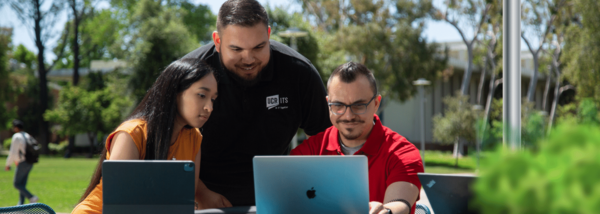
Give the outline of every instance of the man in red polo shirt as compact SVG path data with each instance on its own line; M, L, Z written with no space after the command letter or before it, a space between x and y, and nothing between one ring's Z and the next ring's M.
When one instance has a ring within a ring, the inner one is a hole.
M333 126L318 134L307 139L300 145L291 151L291 155L366 155L368 159L369 173L370 213L377 214L385 214L389 213L398 214L414 214L416 201L418 200L421 186L417 173L424 172L422 161L418 149L401 135L382 125L381 121L375 113L380 105L381 97L377 92L377 85L373 75L363 64L348 62L336 68L332 73L327 83L328 95L327 99L330 109L330 119Z

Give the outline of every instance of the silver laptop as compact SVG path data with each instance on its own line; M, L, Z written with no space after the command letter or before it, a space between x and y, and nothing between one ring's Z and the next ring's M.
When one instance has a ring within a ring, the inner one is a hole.
M103 213L117 214L124 213L194 213L194 205L195 167L193 161L140 160L112 161L108 160L103 162L102 168L103 190Z
M418 176L424 190L435 214L466 214L477 213L477 211L470 208L470 201L473 197L471 187L477 176L472 175L450 174L441 174L419 173Z
M369 212L368 165L366 156L360 155L356 156L256 156L253 160L256 204L256 214L283 213L295 214L316 213L364 214Z

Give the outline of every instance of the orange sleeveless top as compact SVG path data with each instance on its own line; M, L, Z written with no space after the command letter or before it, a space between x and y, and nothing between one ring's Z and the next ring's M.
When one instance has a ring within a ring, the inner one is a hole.
M168 154L169 159L175 158L177 160L188 160L195 161L196 156L201 146L202 136L197 128L183 128L179 134L175 143L170 146ZM146 121L138 119L133 119L122 123L117 129L108 136L105 146L109 150L111 142L116 133L122 131L128 133L132 138L140 154L139 159L144 159L146 152L146 140L147 136ZM102 214L102 179L100 182L86 198L86 199L77 205L72 212L74 214ZM107 151L106 159L110 160L110 153Z

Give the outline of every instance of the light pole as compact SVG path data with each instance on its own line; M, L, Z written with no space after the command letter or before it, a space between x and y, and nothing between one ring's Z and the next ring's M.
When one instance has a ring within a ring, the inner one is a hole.
M521 19L521 9L520 0L503 0L503 78L504 82L503 87L503 144L509 147L515 151L521 147L521 65L520 61Z
M297 28L293 27L294 28L290 28L285 31L281 32L278 33L279 36L284 37L289 37L291 41L290 43L292 43L290 45L293 50L298 51L297 43L296 38L304 37L308 35L308 33L304 31L302 31ZM298 145L297 134L293 137L291 144L292 144L292 149L296 147Z
M413 85L417 86L418 88L420 98L421 118L421 155L424 169L425 167L425 161L424 157L425 145L425 116L424 112L425 110L424 89L424 86L430 85L430 81L427 80L423 78L419 78L419 79L413 82Z
M308 35L308 33L304 31L302 31L297 28L293 27L294 28L290 28L285 31L278 33L279 36L284 37L289 37L291 40L290 44L291 48L297 51L298 51L297 43L296 38L304 37Z

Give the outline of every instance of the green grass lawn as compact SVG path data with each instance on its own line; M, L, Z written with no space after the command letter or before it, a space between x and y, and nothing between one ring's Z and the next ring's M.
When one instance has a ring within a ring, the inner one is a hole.
M477 166L476 158L472 156L468 156L460 158L458 158L458 165L455 169L456 158L453 157L451 152L431 151L425 151L425 172L430 173L455 174L453 173L475 173Z
M77 158L65 159L61 157L45 157L41 156L39 163L35 164L30 175L27 187L29 191L36 195L40 198L40 203L44 203L50 206L57 212L63 212L70 213L89 183L92 174L98 160L97 156L93 159L83 158ZM426 163L425 171L429 173L442 173L446 174L459 173L475 173L476 163L476 159L472 157L464 157L459 159L457 168L454 167L455 160L450 152L426 151L425 157ZM13 206L17 204L18 200L18 192L12 185L14 173L14 164L9 172L2 170L0 173L0 207ZM0 158L0 163L5 163L6 155Z
M29 176L27 188L32 194L36 195L40 198L40 202L48 205L53 208L56 212L65 212L70 213L83 193L89 182L94 169L99 159L76 158L66 159L59 157L47 157L41 156L39 162L35 164ZM0 175L0 207L13 206L17 205L18 201L18 192L13 186L13 180L15 169L13 164L10 171L5 171L3 166ZM6 156L0 158L0 163L4 164L6 161Z

